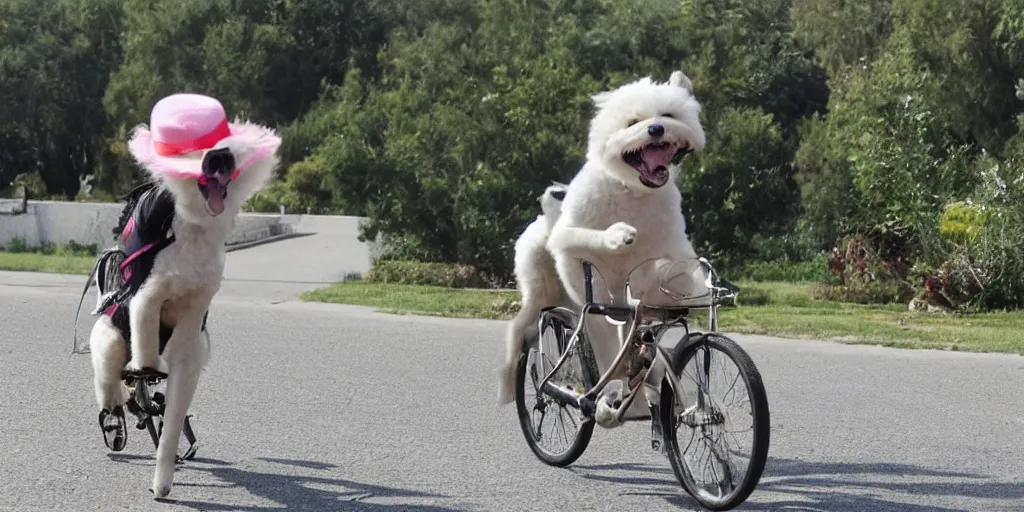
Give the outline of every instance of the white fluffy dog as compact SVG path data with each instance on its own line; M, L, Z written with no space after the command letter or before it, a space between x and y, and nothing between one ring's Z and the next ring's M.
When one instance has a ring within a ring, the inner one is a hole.
M121 263L105 272L118 274L113 282L121 287L110 291L109 279L100 278L100 289L106 293L97 311L105 313L95 323L90 337L96 398L101 409L100 422L107 445L117 452L124 447L124 408L128 395L122 374L134 377L153 375L167 378L163 429L157 451L155 473L151 489L156 497L164 497L171 491L179 437L202 370L209 356L209 341L205 331L206 313L221 284L225 261L225 242L243 202L265 185L278 162L276 150L281 141L270 129L248 123L227 123L223 108L215 98L185 94L166 97L155 105L148 130L140 127L129 144L130 151L148 173L153 182L134 203L129 201L117 231L121 239Z
M564 303L564 293L556 271L554 261L546 247L548 235L560 215L561 204L565 197L567 185L556 182L546 188L543 194L538 198L543 212L524 231L517 240L515 246L514 273L521 296L521 308L508 326L506 336L506 359L499 371L498 405L503 405L511 402L514 398L515 373L519 356L523 351L526 343L538 336L536 323L543 308Z
M554 260L558 276L569 299L579 307L585 302L583 262L588 261L595 266L594 300L623 304L626 279L637 266L650 258L658 261L641 267L632 274L631 286L635 294L642 293L646 303L667 304L672 302L659 288L659 280L669 263L690 262L673 268L691 277L673 281L673 292L696 296L706 293L697 256L685 232L686 226L681 207L681 194L675 182L679 169L673 162L678 156L704 148L705 135L699 119L701 107L692 94L692 82L680 71L675 71L667 83L658 83L648 77L593 96L597 111L590 126L586 163L569 185L559 218L552 227L546 245ZM587 331L600 372L608 370L619 348L619 328L595 318L587 322ZM623 380L617 386L609 385L599 398L596 419L602 426L613 427L613 404L622 398ZM626 418L648 415L647 406L637 399ZM647 397L652 404L658 397Z

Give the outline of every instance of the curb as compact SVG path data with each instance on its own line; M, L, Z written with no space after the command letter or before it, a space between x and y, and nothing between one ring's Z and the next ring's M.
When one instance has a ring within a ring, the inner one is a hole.
M226 252L230 252L248 248L264 244L271 243L291 238L293 238L312 235L314 233L288 233L286 234L276 235L253 241L234 244L226 247Z

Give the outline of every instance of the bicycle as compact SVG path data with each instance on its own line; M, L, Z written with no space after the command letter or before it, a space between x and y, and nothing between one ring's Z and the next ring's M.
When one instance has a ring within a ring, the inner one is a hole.
M571 464L586 450L593 433L599 395L614 375L625 375L628 383L621 401L613 403L617 422L651 420L653 449L668 457L674 474L686 492L709 510L729 510L743 503L758 485L767 459L770 436L770 417L766 393L758 370L749 355L737 343L718 332L718 307L734 307L739 288L719 277L707 259L699 258L699 264L706 272L707 295L685 298L667 288L662 278L658 284L661 291L679 304L668 306L650 306L632 296L629 279L642 263L628 274L625 287L626 305L593 302L593 264L583 262L586 302L578 312L562 306L547 308L539 315L537 344L520 357L516 380L516 407L524 437L534 454L546 464L562 468ZM603 374L599 374L592 347L584 331L585 320L593 314L629 328L613 363ZM727 414L728 396L735 391L741 378L748 399L739 402L749 404L751 446L747 455L729 446L729 434L738 442L737 432L728 432L734 416ZM711 396L713 358L718 352L739 370L724 398ZM546 435L541 431L551 408L557 411L550 423L561 423L565 449L551 449L541 445L550 438L559 441L557 433ZM646 385L658 399L655 404L647 399L650 414L626 418L626 413ZM690 308L708 308L708 333L690 332L688 320ZM659 344L663 336L673 327L683 327L686 333L671 353ZM694 463L688 455L689 448L700 445L707 447ZM748 455L749 461L742 474L733 456ZM564 424L567 418L577 429L571 440ZM666 370L660 381L648 382L656 369ZM681 426L691 431L688 441L677 433ZM711 472L707 482L696 474L703 469ZM525 396L529 390L537 393L532 401ZM693 383L683 387L684 376ZM693 365L693 376L685 371ZM674 262L666 271L683 262ZM526 383L529 374L533 385Z
M145 374L123 371L121 377L129 391L129 398L123 409L117 408L113 413L105 416L101 411L99 422L104 434L104 441L108 448L115 452L120 452L125 448L127 441L127 427L124 415L124 408L136 418L136 430L147 430L155 448L158 448L163 426L163 418L165 407L165 396L163 392L153 390L164 383L166 376L155 374ZM199 447L191 422L192 415L186 415L182 430L187 446L175 457L178 463L193 459ZM106 421L112 417L114 421Z

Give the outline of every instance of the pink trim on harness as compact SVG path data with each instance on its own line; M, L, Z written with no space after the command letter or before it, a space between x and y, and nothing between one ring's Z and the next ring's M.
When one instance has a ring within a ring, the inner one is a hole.
M120 268L122 272L126 270L127 265L142 254L146 252L156 245L157 241L152 243L148 244L128 257L120 264ZM126 275L126 279L131 277Z
M129 218L129 219L122 231L121 237L122 241L128 240L126 239L131 234L135 227L135 220L134 216Z

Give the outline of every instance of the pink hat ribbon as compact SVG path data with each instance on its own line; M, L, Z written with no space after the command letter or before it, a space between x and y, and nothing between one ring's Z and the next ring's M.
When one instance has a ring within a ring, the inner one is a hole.
M220 140L232 136L227 119L224 119L221 123L216 126L213 131L192 140L181 142L168 142L153 140L153 147L156 154L163 156L171 156L193 152L213 148Z

